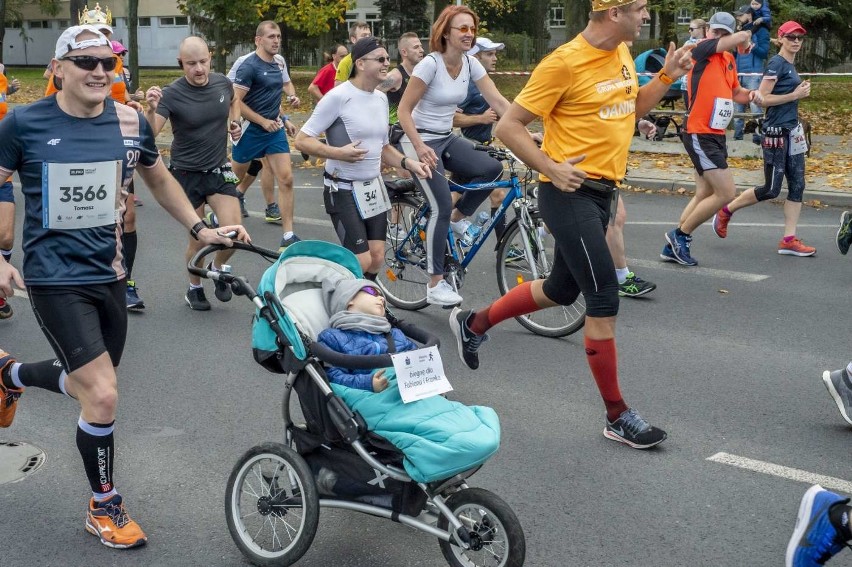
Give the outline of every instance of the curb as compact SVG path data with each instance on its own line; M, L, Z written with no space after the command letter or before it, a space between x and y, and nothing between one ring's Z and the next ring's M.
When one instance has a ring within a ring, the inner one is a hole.
M691 191L695 191L695 185L693 181L680 181L650 178L632 177L628 176L623 183L638 188L656 191L666 191L675 192L681 188ZM817 200L824 205L847 208L852 209L852 192L830 191L811 190L805 189L804 203L813 200ZM742 184L737 184L735 189L739 192L750 188L754 185ZM787 191L784 187L777 199L786 198Z

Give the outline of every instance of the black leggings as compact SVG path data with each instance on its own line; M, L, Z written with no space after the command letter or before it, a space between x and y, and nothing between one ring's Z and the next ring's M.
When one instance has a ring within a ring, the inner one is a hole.
M426 228L427 235L427 272L433 275L444 273L444 260L450 217L453 209L450 186L445 176L447 169L472 183L484 183L498 180L502 176L503 166L501 162L491 157L487 153L474 150L473 143L456 135L451 135L441 139L425 142L438 155L438 164L430 179L413 178L429 203L432 212ZM454 207L467 216L473 214L484 200L488 198L490 190L472 190L464 192ZM401 144L407 159L419 159L407 137L403 137Z
M539 187L538 200L541 216L556 242L556 250L551 273L545 281L543 291L548 298L561 305L571 305L582 291L584 295L587 315L593 317L612 317L617 315L619 305L618 282L613 261L605 239L610 211L611 196L582 187L575 192L563 192L548 182L542 182Z

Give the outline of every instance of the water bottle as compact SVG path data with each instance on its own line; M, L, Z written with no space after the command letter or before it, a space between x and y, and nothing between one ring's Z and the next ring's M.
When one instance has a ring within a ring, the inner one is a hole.
M492 217L486 212L481 210L465 232L462 238L462 243L466 246L470 246L478 238L482 231Z

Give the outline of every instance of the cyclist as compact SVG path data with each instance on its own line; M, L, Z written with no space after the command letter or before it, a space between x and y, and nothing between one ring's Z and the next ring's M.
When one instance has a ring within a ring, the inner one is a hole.
M726 238L730 217L737 210L778 197L785 176L787 181L788 192L784 207L785 226L783 236L778 244L778 254L804 257L816 254L816 248L806 245L796 235L797 224L800 215L805 184L805 157L807 146L803 130L798 118L798 101L810 95L811 82L800 78L794 66L795 57L803 45L805 30L798 22L788 21L780 26L778 33L781 44L780 52L771 59L758 88L766 108L766 116L762 126L763 136L764 184L744 191L731 202L717 211L713 221L713 229L719 237Z
M478 350L489 328L502 321L548 307L572 304L582 291L587 307L584 342L588 364L606 408L605 437L638 449L650 448L666 440L666 432L651 425L624 402L619 386L615 328L619 302L618 283L605 235L617 192L614 187L625 176L629 148L637 116L644 116L665 94L670 84L690 67L689 49L670 45L662 72L639 90L634 63L624 42L635 40L648 17L647 0L593 0L589 23L584 31L543 59L498 125L495 134L527 164L540 173L539 204L542 217L556 242L556 254L549 278L520 284L487 307L475 312L454 309L449 321L463 362L473 370L479 366ZM540 116L545 124L544 141L540 150L526 133L525 126Z
M185 74L163 89L158 86L149 87L146 94L148 105L145 115L155 135L159 134L167 120L171 121L174 138L171 148L170 171L181 185L197 215L204 216L205 203L209 205L219 222L227 225L239 223L240 213L238 196L235 184L236 179L227 160L227 139L229 130L233 139L240 138L239 106L235 98L232 83L223 75L210 72L211 56L208 46L200 37L192 36L181 41L177 62ZM199 276L190 274L185 300L192 310L209 310L211 306L205 296ZM232 294L230 287L225 283L214 281L215 295L222 302L230 301ZM233 250L221 250L207 269L218 270L233 255ZM187 263L200 248L198 241L190 237L186 251Z
M10 177L0 184L0 252L7 263L11 261L14 239L14 225L15 215L13 186ZM17 78L9 81L5 73L5 66L0 62L0 121L6 116L8 109L7 97L20 89L20 82ZM13 311L5 298L0 297L0 319L6 319L12 317Z
M417 176L428 177L431 173L424 164L407 158L389 144L387 122L378 119L388 114L387 97L376 88L387 76L390 59L385 49L374 36L357 40L352 51L353 68L349 80L331 90L318 103L313 113L296 137L295 144L300 151L326 159L324 173L324 203L342 245L356 254L366 278L374 281L384 260L388 205L381 175L381 162L400 166ZM326 136L326 145L318 139L324 131ZM385 206L370 206L373 201Z
M740 45L744 50L750 45L751 31L735 32L736 21L730 13L718 12L710 18L708 38L693 46L694 67L689 74L689 105L682 140L695 168L696 193L683 211L677 227L665 233L666 243L660 256L686 266L697 266L698 262L691 256L692 232L709 219L723 206L733 200L736 191L732 174L728 168L725 130L733 115L733 103L763 102L759 91L743 89L738 82L736 64L730 50Z
M475 44L478 16L466 6L447 6L433 25L430 40L430 53L415 67L398 109L399 122L405 133L401 143L407 158L425 163L436 171L430 179L415 179L433 210L427 225L426 253L427 270L431 277L427 287L427 299L429 303L447 306L459 304L463 299L444 278L444 259L447 243L446 236L450 225L456 234L462 235L472 227L467 219L487 197L487 191L467 191L453 207L448 181L444 174L446 169L475 183L495 181L501 177L503 168L500 162L484 153L474 150L471 143L452 133L452 124L457 106L467 95L467 83L473 80L492 109L501 116L510 104L499 92L479 61L465 53Z
M240 104L242 115L249 123L238 143L232 150L234 172L240 180L247 171L252 160L265 156L273 175L278 182L278 199L281 212L282 236L279 249L283 251L287 246L300 240L293 231L294 197L292 168L287 134L295 136L296 126L284 115L282 119L281 96L282 89L287 95L287 100L292 107L298 107L300 102L284 65L275 59L281 40L280 28L275 22L267 20L258 24L255 40L257 48L237 69L234 81L235 94Z
M5 352L0 353L0 426L11 426L23 388L31 386L69 395L82 406L75 437L92 493L86 516L86 529L109 547L128 548L144 544L148 539L137 523L130 519L113 481L114 438L118 383L116 373L124 347L127 330L127 313L124 303L125 279L118 217L128 197L127 186L137 170L161 205L203 242L230 245L230 240L205 227L161 161L150 126L138 112L107 97L117 63L107 38L93 26L74 26L64 31L57 41L52 66L64 89L30 105L15 108L0 124L0 176L5 177L18 170L26 207L24 230L24 275L34 314L62 366L55 366L53 360L21 365ZM23 288L24 282L17 270L0 258L0 294L8 297L15 286ZM249 240L242 226L222 227L225 231L235 230L241 239ZM86 191L69 191L71 178L76 186L91 187Z

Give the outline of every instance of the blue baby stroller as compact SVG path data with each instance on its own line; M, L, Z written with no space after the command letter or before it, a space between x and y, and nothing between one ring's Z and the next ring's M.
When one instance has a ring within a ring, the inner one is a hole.
M310 548L317 529L320 507L337 508L383 517L436 536L447 563L459 567L521 567L525 560L525 538L520 523L508 504L488 490L468 487L467 480L484 462L474 461L444 478L413 480L407 469L407 456L384 438L369 431L365 419L332 390L324 370L323 363L348 368L372 369L392 366L390 355L360 356L340 354L315 341L319 332L328 326L328 315L320 287L325 279L363 277L357 259L350 251L328 242L302 241L291 246L282 254L235 241L233 246L277 261L265 272L256 291L241 276L199 268L207 255L222 248L210 245L199 251L187 267L195 274L229 284L235 295L245 295L256 305L252 343L254 359L269 371L284 375L283 416L286 431L281 442L266 442L249 449L235 464L227 484L225 503L228 528L236 545L254 565L285 566L295 563ZM388 314L389 321L424 347L438 344L437 338ZM294 389L305 421L297 423L291 415L290 401Z

